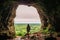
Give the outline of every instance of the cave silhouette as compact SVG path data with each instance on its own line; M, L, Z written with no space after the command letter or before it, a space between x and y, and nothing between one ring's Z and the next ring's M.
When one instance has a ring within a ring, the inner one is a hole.
M23 5L34 6L37 10L41 19L41 21L42 27L41 25L42 29L45 29L47 27L50 27L48 28L52 30L51 27L55 28L55 31L59 37L60 35L60 4L59 0L0 0L0 39L4 39L15 38L15 32L14 23L14 19L16 15L16 10L18 5L22 4ZM50 25L51 26L49 26L49 25Z

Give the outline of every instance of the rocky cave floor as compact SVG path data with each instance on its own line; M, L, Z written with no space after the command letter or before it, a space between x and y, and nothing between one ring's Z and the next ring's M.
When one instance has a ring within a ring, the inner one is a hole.
M10 40L45 40L45 38L48 38L46 36L39 33L36 33L32 34L25 34L23 37L19 36L15 36L17 37L13 39L7 39ZM58 40L60 40L60 37L54 37ZM48 34L47 36L49 37Z

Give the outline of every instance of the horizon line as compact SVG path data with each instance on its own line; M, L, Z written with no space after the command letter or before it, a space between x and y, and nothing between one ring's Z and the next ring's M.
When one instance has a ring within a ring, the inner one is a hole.
M14 22L14 24L42 24L39 22Z

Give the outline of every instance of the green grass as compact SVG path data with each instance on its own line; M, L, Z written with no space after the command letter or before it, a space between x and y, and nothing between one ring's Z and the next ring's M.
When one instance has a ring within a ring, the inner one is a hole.
M16 36L24 36L26 34L26 30L27 24L15 24L15 26ZM30 32L31 34L35 32L38 32L40 29L40 24L30 24L31 29Z

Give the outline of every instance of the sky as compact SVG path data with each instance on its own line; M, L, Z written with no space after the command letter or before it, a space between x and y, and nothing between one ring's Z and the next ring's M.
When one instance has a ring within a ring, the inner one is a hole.
M23 5L19 5L16 10L16 16L14 20L14 23L41 23L40 20L40 18L36 8L32 6Z

